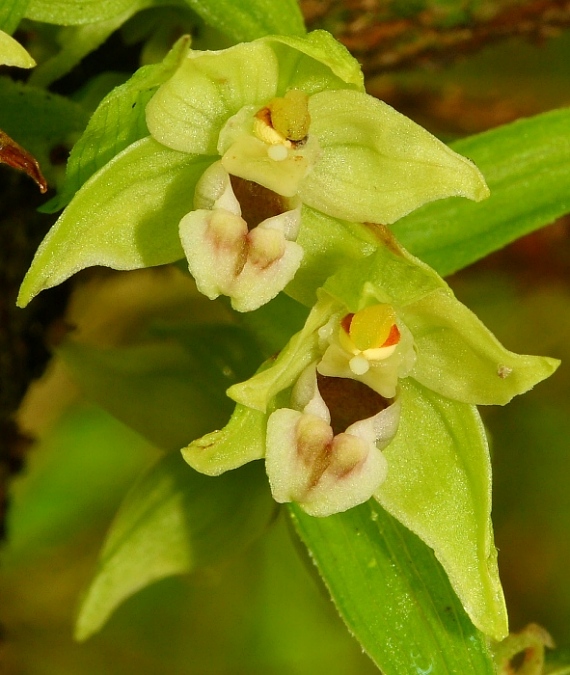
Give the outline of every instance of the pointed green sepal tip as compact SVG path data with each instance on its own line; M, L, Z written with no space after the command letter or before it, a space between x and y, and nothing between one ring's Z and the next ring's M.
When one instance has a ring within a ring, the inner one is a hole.
M201 473L211 476L217 476L225 472L239 467L251 461L262 458L265 453L265 438L266 414L254 409L237 405L228 423L223 429L212 432L194 441L181 450L184 460L193 468Z
M13 38L5 32L0 30L0 65L13 66L23 68L31 68L35 66L36 62L24 48Z

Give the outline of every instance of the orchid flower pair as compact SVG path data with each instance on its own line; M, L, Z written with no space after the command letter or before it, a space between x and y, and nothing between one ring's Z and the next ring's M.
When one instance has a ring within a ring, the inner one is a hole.
M216 52L188 51L187 41L178 43L163 63L137 73L121 92L103 101L82 141L85 157L95 156L90 177L81 183L81 154L76 161L76 182L82 185L42 244L20 290L20 305L84 267L98 264L124 270L175 262L185 257L198 289L210 299L228 295L233 309L288 326L286 301L311 307L302 330L282 341L278 355L261 365L256 375L226 392L238 404L226 427L194 441L181 452L188 463L197 470L212 476L264 457L273 496L277 502L294 502L313 516L328 516L373 499L433 548L475 625L498 640L506 634L506 614L498 574L490 520L490 460L485 435L474 404L503 404L550 375L558 365L554 359L517 355L507 351L469 310L456 300L446 283L431 269L404 250L385 227L428 201L453 196L484 200L489 191L479 169L404 116L365 93L360 65L328 33L317 31L304 37L271 36ZM113 104L133 115L125 143L112 153L116 130L108 131L101 152L97 135ZM140 131L137 103L144 101L148 136L140 138Z

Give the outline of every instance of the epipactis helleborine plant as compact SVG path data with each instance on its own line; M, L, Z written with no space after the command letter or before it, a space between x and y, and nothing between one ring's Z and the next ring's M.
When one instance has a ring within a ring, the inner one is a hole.
M317 31L306 38L269 37L218 52L191 51L172 78L163 84L147 106L146 117L150 133L161 144L179 151L212 158L212 164L196 185L194 207L179 223L180 238L192 273L200 290L211 299L226 294L237 311L252 311L274 298L291 280L302 263L303 251L296 240L304 220L303 205L332 217L353 222L391 223L426 202L455 194L478 200L488 196L486 184L475 166L386 104L364 93L360 68L326 32Z

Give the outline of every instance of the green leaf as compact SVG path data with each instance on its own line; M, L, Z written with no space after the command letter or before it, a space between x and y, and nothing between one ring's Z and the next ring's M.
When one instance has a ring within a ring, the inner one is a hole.
M61 192L42 210L53 212L63 208L71 199L75 193L94 173L131 144L148 135L145 117L146 104L154 94L158 86L164 82L173 74L187 54L189 45L189 37L183 37L175 45L162 62L141 68L125 83L111 91L103 100L93 114L83 135L73 147L68 161L64 186Z
M228 386L247 377L256 366L256 350L248 333L239 327L228 325L188 326L183 332L163 329L162 339L149 343L120 348L99 349L68 340L59 348L59 353L86 395L122 421L152 441L159 447L169 450L181 448L191 440L223 425L231 413L232 403L224 394Z
M417 355L417 360L410 375L426 387L448 398L472 404L506 404L516 395L523 393L554 373L560 362L553 358L515 354L505 349L477 317L451 294L442 289L433 292L402 309L401 313L403 321L413 334Z
M252 40L272 34L303 36L305 32L303 19L296 0L250 0L246 3L233 0L184 0L209 26L217 29L237 42L243 42Z
M275 507L270 497L264 472L257 463L217 478L206 477L191 470L177 453L168 455L150 470L134 487L125 500L112 526L101 554L97 573L88 591L78 616L75 633L77 639L84 640L101 628L114 610L127 598L153 582L171 575L189 573L201 567L214 565L238 554L263 533L272 517Z
M140 9L153 4L153 0L138 0L122 12L104 20L77 26L64 26L58 31L57 42L61 45L61 49L56 55L40 64L30 77L29 84L40 87L47 87L70 71L87 55L102 45L108 37Z
M519 121L461 141L452 145L453 149L473 160L485 176L492 195L487 201L475 204L452 199L425 206L394 224L392 229L402 244L437 270L441 275L447 275L468 265L524 235L548 224L570 211L570 166L567 160L570 149L570 109L561 109Z
M494 669L486 648L485 637L474 628L450 586L448 579L428 547L387 513L371 499L365 504L326 518L312 518L295 505L289 507L294 525L309 551L342 617L363 648L385 675L401 675L409 673L476 673L480 675L492 675Z
M19 82L15 82L8 78L0 77L0 128L8 134L24 147L37 159L48 179L52 177L50 154L52 150L60 145L70 143L73 136L83 131L88 120L88 116L83 107L64 97Z
M483 632L498 641L507 636L507 616L498 571L490 517L491 507L491 469L488 447L482 424L475 407L443 398L407 378L400 383L402 411L398 433L393 441L384 451L389 466L387 478L375 495L384 508L431 547L445 570L454 589L474 624Z
M0 30L2 30L11 35L17 27L21 20L25 15L29 0L3 0L0 4Z
M132 144L113 159L85 183L43 241L22 284L18 300L19 306L24 306L40 291L58 284L85 267L100 265L125 270L169 263L184 257L178 236L178 224L181 218L192 209L195 184L212 159L177 152L162 146L149 137Z
M125 12L130 8L137 5L139 0L30 0L25 17L39 22L55 24L63 26L88 24L113 18Z

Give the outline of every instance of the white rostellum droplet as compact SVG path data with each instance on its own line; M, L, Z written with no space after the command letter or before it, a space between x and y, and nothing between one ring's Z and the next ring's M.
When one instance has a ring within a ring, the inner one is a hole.
M288 156L288 149L282 143L277 145L270 145L267 149L267 153L270 158L275 161L284 161Z
M367 358L363 354L358 354L350 359L349 364L350 370L356 375L363 375L367 373L370 368L370 364Z

